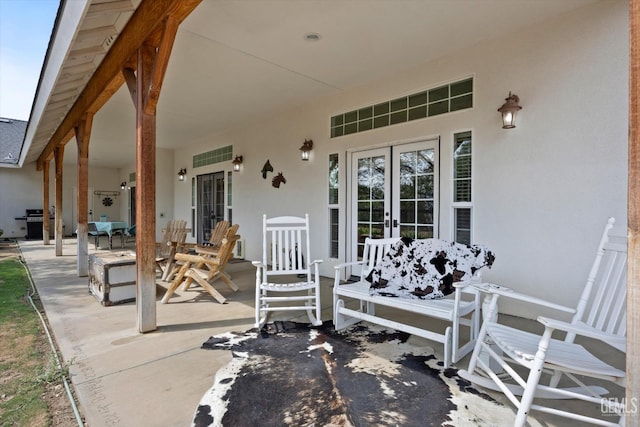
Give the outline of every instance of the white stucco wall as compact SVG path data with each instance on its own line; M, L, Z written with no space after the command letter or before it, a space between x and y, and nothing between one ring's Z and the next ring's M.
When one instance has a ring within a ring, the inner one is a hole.
M381 146L435 135L441 138L440 238L451 238L452 160L452 133L465 129L473 131L473 200L474 242L488 245L498 255L493 269L485 274L487 279L572 306L584 282L601 230L609 216L617 217L619 228L626 231L628 95L628 14L626 1L609 1L591 5L539 25L483 43L389 78L368 84L284 113L275 113L261 121L246 123L242 128L203 138L175 154L173 170L191 164L193 155L232 144L235 154L244 155L243 169L233 177L233 218L246 242L246 259L259 258L261 215L310 214L312 223L313 258L323 258L322 274L332 277L334 260L328 259L327 165L329 153L340 153L342 180L346 174L345 153L358 147ZM333 139L329 137L329 119L333 115L437 86L469 76L474 76L474 108L466 110ZM523 107L514 130L502 130L497 110L510 90L519 95ZM177 218L190 219L191 192L179 190L174 183L174 213ZM268 158L276 173L282 171L288 181L278 189L271 187L272 174L264 181L259 172ZM315 142L310 162L300 161L298 148L307 137ZM231 169L230 162L189 170L189 176ZM527 315L532 313L515 306L502 307L503 311ZM344 185L341 189L343 204L341 219L344 223Z
M0 168L0 228L4 229L4 237L24 238L26 231L24 221L17 221L13 218L24 216L26 209L38 209L43 208L43 178L42 171L37 171L34 162L19 169L12 169ZM119 196L113 196L114 205L110 210L106 210L101 207L102 197L95 195L93 202L95 211L93 219L98 220L101 213L108 213L111 220L119 220L119 206L126 202L125 194L120 189L119 171L115 169L89 166L89 184L90 196L93 191L100 191L118 192ZM68 161L63 168L63 220L65 237L74 234L77 226L76 198L77 184L77 168L75 163ZM49 196L50 206L55 205L55 165L51 161L50 168L50 183ZM54 239L53 229L50 238ZM91 210L92 198L89 202Z
M26 221L17 221L13 218L25 216L25 209L38 209L42 208L43 193L42 188L42 184L43 180L41 172L36 172L35 164L30 164L20 169L12 168L0 168L0 228L4 230L3 238L23 238L27 234Z

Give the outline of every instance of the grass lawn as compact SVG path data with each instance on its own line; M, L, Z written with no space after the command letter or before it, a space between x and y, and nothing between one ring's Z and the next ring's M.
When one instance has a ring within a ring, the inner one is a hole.
M28 296L32 291L26 271L16 257L0 258L0 373L0 426L58 426L66 424L55 421L50 405L51 395L58 395L57 399L66 399L61 383L62 376L67 374L66 370L58 367L39 318L29 301ZM39 306L37 295L33 295L33 301Z

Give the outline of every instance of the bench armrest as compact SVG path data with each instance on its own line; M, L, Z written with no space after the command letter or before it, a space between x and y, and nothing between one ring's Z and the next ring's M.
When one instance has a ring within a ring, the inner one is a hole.
M342 268L349 267L347 266L365 265L365 262L363 261L356 261L352 262L348 262L337 264L334 267L335 270L338 270Z

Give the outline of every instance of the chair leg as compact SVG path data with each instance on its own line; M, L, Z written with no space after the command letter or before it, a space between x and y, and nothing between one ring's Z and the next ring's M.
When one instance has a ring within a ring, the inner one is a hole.
M525 389L520 402L514 426L519 427L523 427L526 423L540 378L552 332L552 330L547 328L544 333L539 343L538 350L535 355L534 362L529 373Z
M234 283L229 275L224 272L220 272L220 277L223 282L231 289L235 292L239 291L239 287Z
M199 283L202 287L208 291L210 295L214 297L218 302L222 304L225 303L226 299L223 295L218 292L215 288L208 283L208 281L202 278L196 273L194 273L195 277L193 277L194 280Z
M190 263L186 262L178 272L165 293L161 301L164 304L168 303L169 300L175 291L181 283L189 267Z

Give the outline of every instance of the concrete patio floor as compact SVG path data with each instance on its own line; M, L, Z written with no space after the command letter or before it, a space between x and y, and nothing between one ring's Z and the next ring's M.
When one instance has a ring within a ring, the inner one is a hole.
M222 283L215 286L229 301L221 305L199 288L177 292L167 304L161 304L160 299L168 284L158 279L158 292L156 309L158 330L141 335L136 328L137 311L134 302L104 307L88 291L88 278L76 275L76 239L64 239L63 256L56 257L54 244L45 246L39 241L19 241L20 249L32 276L45 309L54 337L66 363L70 363L70 374L82 414L88 426L189 426L201 396L212 386L215 372L232 358L229 352L204 351L200 347L209 336L230 331L244 331L251 328L254 322L255 270L248 261L236 261L227 265L227 271L241 290L235 294ZM332 279L322 278L323 321L332 319ZM546 426L565 426L578 425L567 420L535 413L536 419ZM273 317L305 322L307 315L293 312ZM510 321L535 329L535 322L515 318ZM438 343L430 343L440 358L442 349ZM582 403L564 401L563 405L581 408ZM89 243L89 254L110 250L96 249ZM612 354L616 361L624 363L624 356ZM466 368L467 360L463 359L457 366ZM590 407L582 412L593 412L599 409ZM512 420L505 420L504 426L512 425ZM625 390L615 390L621 398ZM505 401L503 396L496 395L497 400ZM110 252L122 252L118 247Z

